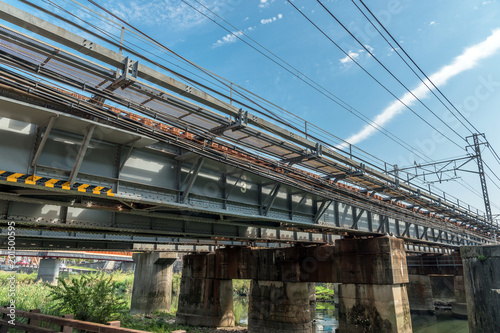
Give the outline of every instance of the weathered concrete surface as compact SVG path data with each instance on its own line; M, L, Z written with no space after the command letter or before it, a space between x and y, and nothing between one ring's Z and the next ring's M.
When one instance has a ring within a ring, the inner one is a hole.
M340 284L339 283L335 283L333 284L334 294L334 301L335 307L337 307L338 309L339 301L339 288Z
M407 285L407 289L411 313L428 314L435 314L435 309L433 295L430 278L426 275L409 275L409 284Z
M157 252L147 252L143 253L133 253L133 259L136 265L134 279L130 312L134 314L139 313L143 314L160 310L163 311L169 311L171 306L172 280L172 265L177 257L177 253Z
M178 308L176 316L176 324L186 324L195 326L216 327L234 327L235 321L233 310L233 297L232 280L205 279L185 277L183 275L181 282Z
M40 260L39 268L38 271L37 280L41 280L52 285L56 285L59 274L60 259L45 258Z
M336 282L358 284L395 284L408 283L408 271L406 259L406 252L404 248L404 242L398 239L391 237L377 237L379 238L359 239L346 239L336 240L336 246L341 254L340 269L340 281L332 281Z
M303 246L278 249L252 249L244 247L232 247L216 250L215 257L212 262L206 263L215 265L214 272L214 277L220 279L249 279L265 281L298 282L339 282L339 254L335 246L320 246L302 247Z
M341 255L340 282L344 283L339 286L339 324L338 333L358 333L362 332L385 333L412 333L410 309L407 291L405 284L409 282L404 241L390 237L381 237L368 239L343 239L336 242Z
M384 333L388 332L401 333L412 333L412 328L410 310L406 287L403 285L379 285L357 284L341 284L339 290L339 326L338 333L358 333L363 332Z
M452 275L429 275L435 305L444 305L449 306L456 301L455 294L455 284L454 286L455 277Z
M183 257L183 265L178 308L176 316L176 323L199 326L216 327L231 327L235 325L233 309L233 297L232 280L228 279L215 279L217 272L215 263L216 255L212 254L201 254L187 255Z
M316 284L314 283L308 283L309 304L310 308L310 313L311 319L317 318L316 317L316 307L317 303L316 292Z
M183 272L177 322L205 326L228 326L233 324L231 279L253 279L250 299L249 332L310 332L312 328L311 322L310 295L307 282L320 282L345 283L345 298L339 301L345 322L340 324L340 332L395 332L402 333L411 332L411 323L408 297L405 285L409 281L404 242L391 237L337 240L335 246L321 246L295 247L279 249L253 249L246 247L231 247L219 250L211 254L194 254L183 256ZM374 331L369 327L376 327L380 331ZM364 322L366 326L358 326Z
M467 309L467 304L465 303L453 303L452 306L452 315L456 318L462 319L466 319L468 318Z
M463 261L464 275L464 281L466 293L468 319L469 323L469 328L471 333L488 332L498 332L500 327L500 245L494 245L492 246L463 246L460 250Z
M258 281L252 280L249 304L248 331L250 333L312 333L309 290L308 283L293 283L269 281Z
M461 303L466 303L466 299L465 288L464 279L463 275L459 275L454 277L454 288L455 298L456 302Z
M120 266L120 270L124 272L131 272L135 270L135 264L132 262L121 262Z

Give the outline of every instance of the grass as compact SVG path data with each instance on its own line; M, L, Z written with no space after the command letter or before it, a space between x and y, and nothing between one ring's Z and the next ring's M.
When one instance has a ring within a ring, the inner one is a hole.
M147 316L135 315L126 314L121 319L121 327L147 331L159 333L169 333L173 331L180 330L186 330L187 333L199 333L206 332L206 330L202 328L175 324L175 315L171 312L156 312L152 314Z
M47 285L41 282L36 282L37 273L28 274L24 273L18 273L16 276L16 289L15 294L16 308L21 310L40 309L45 313L52 314L48 309L48 297L50 289ZM10 272L0 272L0 306L10 304L9 290L8 286L9 280L6 279L13 274Z
M71 266L67 266L67 268L82 270L91 271L97 271L99 270L94 268L88 267L84 267L73 265L69 265Z

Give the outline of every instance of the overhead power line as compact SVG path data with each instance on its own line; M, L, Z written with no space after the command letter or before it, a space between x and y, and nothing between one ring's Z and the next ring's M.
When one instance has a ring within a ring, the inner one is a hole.
M356 4L355 0L351 0L351 1L367 20L401 59L428 89L440 102L471 134L480 133L479 131L462 113L434 83L400 44L364 2L363 0L360 0L360 2L370 15L385 32L394 43L395 43L396 47L392 44L360 7ZM472 130L464 123L434 91L435 89L458 114L462 118L472 127ZM500 158L486 138L484 137L486 144L499 164L500 166ZM401 54L398 50L399 48L409 60L423 76L425 80L422 78ZM487 167L490 171L498 180L498 178L492 169L488 165ZM500 189L500 187L487 175L489 179L493 182L496 187ZM427 83L428 81L434 89L432 89Z
M379 29L373 22L363 11L356 3L354 0L350 0L374 28L378 32L391 48L402 60L427 88L440 102L466 129L473 133L464 123L462 120L455 115L447 104L435 93L434 89L438 91L439 94L463 117L461 113L441 91L432 81L422 70L386 28L371 11L364 3L364 2L360 0L363 5L380 26L386 32L396 45L396 47L392 45L392 44ZM398 50L398 48L403 52L412 63L420 72L425 78L425 80L421 78L421 77L415 70L400 53ZM479 131L464 117L467 122L475 129L476 133ZM427 82L429 82L435 89L430 88Z
M430 79L422 70L413 60L399 43L385 27L372 12L362 0L359 0L377 22L386 32L395 43L397 47L401 49L410 60L425 77L432 85L446 100L459 114L474 130L476 133L480 133L480 131L461 113L459 109L455 107L455 106Z
M151 59L147 59L147 60L163 69L168 71L178 77L183 78L184 78L193 84L198 84L198 82L186 77L181 74L178 75L175 71L173 71L158 63L150 60ZM85 23L90 25L95 29L99 31L104 32L100 29L94 25L93 25L88 22ZM228 98L229 96L222 94L219 92L215 91L216 93L221 96ZM135 52L129 48L126 49L126 51L134 53L132 54L136 54L136 52ZM200 69L201 67L196 65L196 69L204 72L205 70L204 69ZM262 112L254 108L252 108L250 109L255 110L260 113ZM111 36L110 38L111 38L116 41L116 37ZM228 80L218 77L222 80L229 82ZM157 47L164 48L163 44L161 47L157 45L155 46ZM148 35L144 35L145 40L148 40L146 36ZM211 90L209 91L214 91L213 89L209 88ZM244 96L244 98L249 98L245 96ZM236 102L240 103L242 102L238 101ZM251 94L253 93L246 91ZM150 51L148 53L152 54ZM204 86L202 85L202 87L206 87ZM269 103L271 102L265 101ZM187 61L190 63L192 62ZM266 110L265 107L264 110Z
M354 35L320 0L316 0L320 5L343 29L374 59L409 93L421 104L438 119L458 136L465 141L465 139L457 132L447 124L439 117L423 102L400 80L361 42ZM464 148L443 133L420 115L407 104L405 103L383 84L370 73L351 56L336 43L317 25L290 1L289 3L305 17L310 22L324 35L338 48L360 67L366 73L404 106L425 123L452 143L461 149Z

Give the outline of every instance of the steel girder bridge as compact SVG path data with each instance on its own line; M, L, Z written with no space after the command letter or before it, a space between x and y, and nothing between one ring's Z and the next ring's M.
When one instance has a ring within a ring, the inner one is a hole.
M296 131L232 105L146 66L147 60L136 52L128 57L0 1L0 19L34 32L37 38L0 24L0 214L2 246L7 242L8 222L16 222L16 244L18 248L115 249L211 250L214 246L245 245L277 247L293 244L328 244L338 235L360 236L390 234L406 240L408 251L448 251L459 246L496 242L498 227L480 215L344 155L323 142L316 142ZM42 37L59 45L43 42Z

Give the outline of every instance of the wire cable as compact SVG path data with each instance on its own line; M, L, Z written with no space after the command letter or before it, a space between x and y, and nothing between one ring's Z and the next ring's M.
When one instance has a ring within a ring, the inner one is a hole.
M464 140L464 138L439 117L420 99L404 84L367 48L364 44L360 42L344 24L319 0L316 0L335 21L368 53L372 57L409 93L421 104L439 120L459 137ZM443 133L433 125L421 116L387 88L387 87L378 80L373 77L369 72L350 56L348 57L352 60L376 81L380 85L396 99L425 123L433 129L455 145L464 150L464 148ZM333 43L345 53L343 54L350 55L342 49L340 47L337 43ZM322 30L315 24L313 25L322 32L327 37L326 33ZM299 9L290 2L297 10ZM302 11L299 10L303 16L304 15ZM328 39L333 42L331 38ZM313 22L308 19L311 23Z
M384 30L395 43L403 52L408 58L425 77L432 85L446 100L465 120L477 133L481 133L479 131L455 106L430 79L423 71L413 60L409 55L399 43L385 27L378 19L362 0L360 0L361 3L367 10L371 15Z

